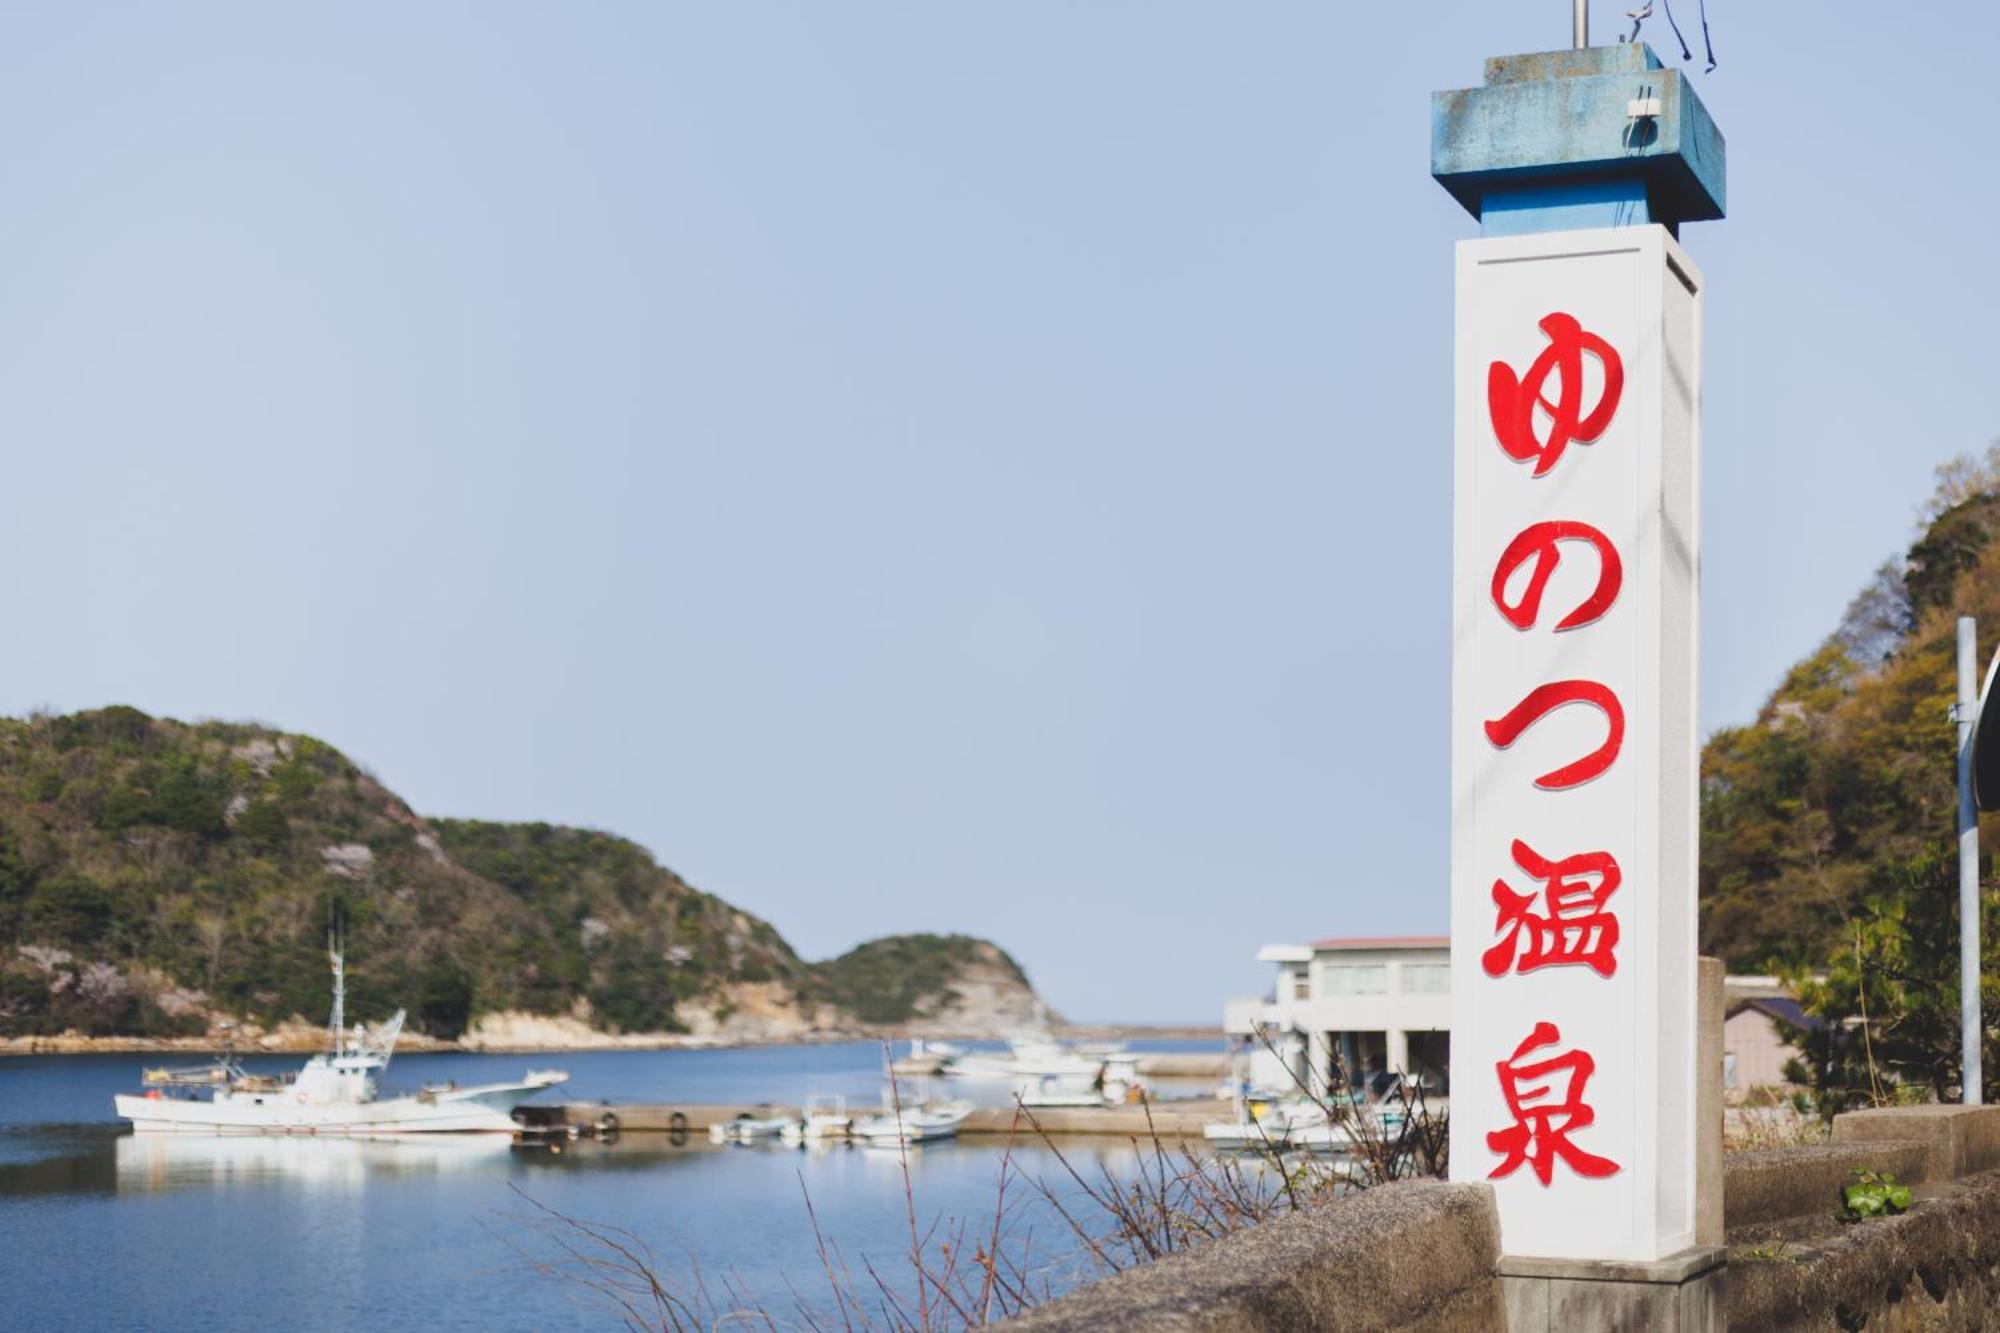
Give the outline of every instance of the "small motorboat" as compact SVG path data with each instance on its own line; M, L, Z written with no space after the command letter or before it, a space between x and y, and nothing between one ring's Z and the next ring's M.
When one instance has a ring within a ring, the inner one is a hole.
M852 1127L852 1137L871 1145L904 1145L956 1137L960 1125L974 1109L969 1103L953 1100L909 1106L856 1120Z
M891 1073L901 1077L928 1077L945 1073L963 1054L959 1048L947 1042L927 1040L921 1037L912 1039L909 1054L891 1062Z
M1234 1118L1204 1124L1203 1138L1214 1147L1225 1150L1343 1152L1352 1147L1352 1137L1344 1116L1330 1116L1325 1106L1303 1099L1252 1106L1239 1105Z
M788 1142L820 1141L848 1138L854 1119L847 1110L843 1096L835 1095L829 1097L815 1096L808 1099L801 1119L790 1121L779 1133Z
M782 1135L787 1126L797 1123L797 1118L789 1114L768 1114L773 1108L761 1105L755 1110L767 1113L744 1112L728 1121L712 1125L709 1130L711 1141L719 1143L748 1143L763 1139L775 1139Z

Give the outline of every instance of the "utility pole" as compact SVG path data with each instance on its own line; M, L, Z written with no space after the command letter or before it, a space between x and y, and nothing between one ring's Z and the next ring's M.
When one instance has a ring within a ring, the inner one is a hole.
M1962 1056L1962 1101L1967 1105L1981 1104L1983 1083L1982 1056L1983 1039L1980 988L1980 912L1978 812L1974 793L1973 740L1979 707L1976 667L1976 621L1969 616L1957 620L1957 704L1953 714L1957 723L1958 833Z

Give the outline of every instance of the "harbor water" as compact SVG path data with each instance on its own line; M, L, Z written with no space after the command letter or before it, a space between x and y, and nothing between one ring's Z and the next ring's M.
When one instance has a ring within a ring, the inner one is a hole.
M112 1094L138 1088L142 1069L162 1056L119 1055L0 1058L0 1250L12 1275L1 1325L26 1329L266 1329L618 1327L618 1315L597 1295L547 1268L571 1233L553 1214L629 1232L673 1285L692 1287L696 1273L722 1308L746 1291L784 1328L807 1326L795 1302L832 1310L812 1218L863 1284L868 1264L892 1281L908 1278L911 1222L902 1155L893 1149L730 1147L648 1133L551 1152L473 1135L390 1141L131 1134L112 1112ZM541 1101L800 1103L810 1094L844 1094L853 1107L879 1104L884 1086L880 1045L854 1044L692 1051L570 1053L558 1056L423 1054L397 1057L387 1088L514 1079L527 1067L564 1067L572 1082ZM982 1240L993 1224L1006 1141L971 1138L919 1146L906 1157L918 1231L937 1243L961 1222ZM1014 1253L1026 1241L1037 1278L1058 1291L1093 1273L1082 1247L1032 1188L1017 1180L1006 1193ZM1060 1151L1088 1178L1132 1169L1133 1148L1116 1138L1065 1140ZM1076 1188L1046 1145L1015 1142L1015 1167L1073 1200ZM1005 1083L953 1080L949 1092L999 1106L1011 1095ZM301 1056L246 1059L253 1073L295 1070ZM1134 1042L1138 1051L1215 1050L1214 1042Z

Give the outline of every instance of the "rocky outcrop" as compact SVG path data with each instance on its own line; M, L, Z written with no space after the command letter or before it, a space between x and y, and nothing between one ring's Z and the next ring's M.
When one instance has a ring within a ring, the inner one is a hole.
M936 1009L894 1026L900 1034L924 1037L1000 1038L1042 1026L1044 1007L1012 962L991 945L984 945L980 953L957 969Z

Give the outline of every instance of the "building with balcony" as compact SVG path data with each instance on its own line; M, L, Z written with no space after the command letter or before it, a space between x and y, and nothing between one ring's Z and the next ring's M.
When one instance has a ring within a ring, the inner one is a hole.
M1450 967L1448 936L1331 938L1306 945L1268 945L1257 953L1258 961L1276 965L1275 985L1267 998L1230 1001L1225 1010L1225 1030L1249 1056L1248 1078L1254 1087L1281 1089L1304 1083L1318 1091L1343 1082L1352 1089L1380 1088L1395 1074L1434 1092L1448 1092Z
M1441 936L1326 939L1307 945L1267 945L1256 956L1276 968L1271 992L1263 998L1230 1000L1225 1009L1225 1030L1247 1058L1247 1079L1254 1088L1282 1092L1305 1084L1318 1093L1342 1080L1352 1089L1379 1089L1393 1073L1436 1093L1449 1093L1449 938ZM1773 977L1731 975L1725 980L1725 1099L1731 1102L1774 1102L1797 1090L1787 1077L1792 1060L1804 1058L1787 1034L1818 1030L1821 1021L1803 1012L1784 981Z

